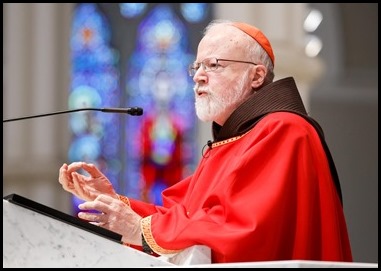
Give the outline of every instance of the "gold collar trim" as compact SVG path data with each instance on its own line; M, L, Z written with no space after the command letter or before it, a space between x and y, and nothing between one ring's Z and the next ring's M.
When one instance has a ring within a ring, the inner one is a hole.
M213 143L212 142L211 148L217 147L223 145L233 142L241 138L250 132L252 130L249 130L249 131L239 136L237 136L224 140Z

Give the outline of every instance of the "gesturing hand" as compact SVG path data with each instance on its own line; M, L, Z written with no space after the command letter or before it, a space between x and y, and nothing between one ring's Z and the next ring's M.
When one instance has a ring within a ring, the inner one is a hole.
M88 164L84 162L74 162L69 165L63 164L59 171L59 182L65 190L86 201L92 201L101 194L105 194L110 196L114 198L118 198L118 196L113 188L111 182L107 178L96 166L92 164ZM77 172L75 172L80 169L82 169L89 173L89 176L82 175Z
M123 242L135 245L142 245L141 236L140 221L142 217L136 213L127 205L123 202L119 200L106 195L100 195L93 201L89 201L78 205L79 209L84 210L95 210L100 213L80 212L77 215L82 219L84 219L92 223L120 234L123 236L122 240Z

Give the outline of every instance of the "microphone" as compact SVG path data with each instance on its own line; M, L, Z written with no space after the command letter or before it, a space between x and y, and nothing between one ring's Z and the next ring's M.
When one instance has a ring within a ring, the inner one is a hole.
M207 146L210 148L211 148L213 144L212 140L208 140L207 142Z
M69 110L53 112L51 113L42 114L27 116L17 118L7 119L3 120L3 123L6 122L16 121L21 120L35 118L43 117L52 115L63 114L81 111L99 111L109 113L124 113L129 114L133 116L139 116L143 114L143 109L139 107L130 107L126 108L82 108Z
M135 116L139 116L143 114L143 109L139 107L131 107L129 108L101 108L100 111L110 113L124 113L129 114Z

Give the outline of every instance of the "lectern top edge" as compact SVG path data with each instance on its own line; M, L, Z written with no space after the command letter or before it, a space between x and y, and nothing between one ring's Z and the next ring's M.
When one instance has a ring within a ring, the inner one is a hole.
M53 218L74 226L103 237L122 244L122 236L119 234L114 232L89 223L78 218L47 206L37 202L24 197L17 194L10 194L3 197L3 199L23 207Z

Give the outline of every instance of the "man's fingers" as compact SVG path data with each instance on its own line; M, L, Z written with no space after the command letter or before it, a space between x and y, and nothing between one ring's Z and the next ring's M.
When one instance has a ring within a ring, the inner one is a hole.
M79 212L78 215L79 218L89 221L96 222L107 222L107 218L105 214L103 213L93 213L83 212Z
M97 196L96 201L99 201L107 205L109 205L114 201L116 200L112 197L108 195L102 194L101 194Z
M82 168L88 172L93 178L98 178L103 176L103 175L97 167L93 164L82 163Z
M83 164L86 164L83 162L74 162L70 164L67 168L68 173L71 173L76 171L82 168L83 168Z
M74 172L80 169L83 169L91 175L91 177L96 178L102 177L103 175L101 171L93 164L88 164L84 162L72 162L68 167L67 171L70 173Z
M94 201L89 201L79 204L78 207L81 210L94 210L98 211L102 213L108 213L109 209L108 205L100 201L96 200Z
M66 175L67 169L67 165L65 164L63 164L59 170L59 181L62 185L64 183Z
M80 198L87 200L89 200L88 195L85 194L85 191L83 185L81 181L82 176L76 172L72 172L71 175L72 176L73 190L76 191L77 196Z
M67 165L65 164L60 168L59 173L59 182L63 187L64 189L68 191L72 189L71 184L72 183L71 179L68 174L67 169Z

